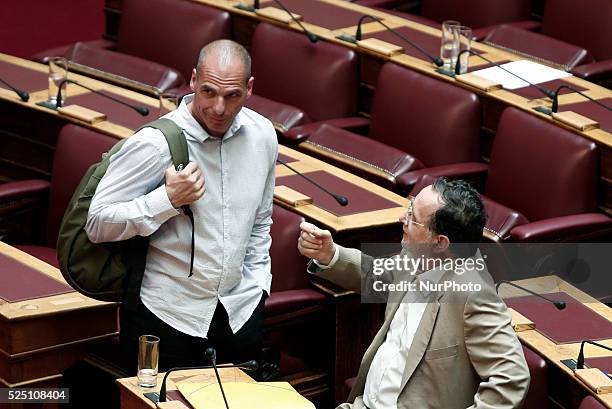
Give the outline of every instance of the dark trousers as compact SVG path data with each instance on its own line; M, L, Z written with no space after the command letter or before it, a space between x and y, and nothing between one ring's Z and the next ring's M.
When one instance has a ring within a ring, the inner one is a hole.
M237 333L233 334L229 324L227 312L220 302L217 304L206 339L185 334L168 325L151 312L139 299L133 309L122 308L120 316L121 329L120 334L122 357L122 366L132 374L136 374L137 364L138 338L144 334L154 335L160 338L159 357L159 371L162 372L174 367L211 365L210 361L205 356L205 348L212 347L217 350L217 363L240 363L250 360L260 361L262 342L264 314L264 303L266 296L264 292L258 305L249 319Z

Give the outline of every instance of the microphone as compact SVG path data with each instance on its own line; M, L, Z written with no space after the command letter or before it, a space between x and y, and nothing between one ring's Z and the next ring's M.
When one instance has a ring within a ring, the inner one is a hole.
M29 100L29 96L28 92L19 89L6 82L6 81L0 78L0 82L7 86L8 87L18 95L23 102L27 102Z
M171 372L182 370L205 369L213 369L213 366L195 366L191 367L175 367L168 370L164 376L160 389L158 402L165 402L167 397L166 388L166 384L168 376ZM252 360L240 364L234 365L220 365L217 367L226 368L237 368L249 371L253 371L258 369L259 366L256 360Z
M535 296L543 299L555 305L558 310L562 310L566 308L566 304L564 301L556 300L552 300L540 294L538 294L524 287L518 285L510 281L504 280L500 280L496 285L496 293L500 294L499 293L499 287L503 284L507 284L531 294Z
M473 51L470 49L465 49L460 52L457 57L457 61L455 67L454 75L460 75L461 67L460 63L462 55L466 53L477 56L487 62L497 67L519 79L523 81L529 85L537 89L545 95L552 100L554 100L556 93L553 91L547 88L530 82L518 75L485 57L481 54ZM541 113L540 107L533 108Z
M564 88L568 89L579 94L584 97L593 102L610 111L612 111L612 108L603 104L597 100L594 99L584 94L584 93L569 85L564 84L558 87L554 94L554 98L552 100L552 105L551 112L554 113L558 112L558 99L559 91Z
M216 362L216 351L214 348L210 347L206 349L205 354L210 360L212 364L216 377L218 381L219 385L225 405L226 409L230 409L229 408L220 377L218 373Z
M324 192L331 196L342 206L347 206L349 202L345 196L339 195L330 191L323 187L313 180L295 169L289 165L285 162L277 158L277 162L283 165L299 176L300 176Z
M295 23L297 23L304 33L308 38L311 43L316 43L318 40L318 36L317 36L306 29L300 21L294 17L294 16L286 7L280 0L273 0L276 4L280 6L290 17Z
M114 97L93 89L78 82L69 79L65 79L59 84L58 88L57 99L57 103L56 107L62 107L62 99L61 94L62 88L68 83L74 84L86 89L98 95L105 97L118 103L126 106L134 110L143 116L147 116L149 114L149 110L144 107L135 106L120 100Z
M584 347L585 343L588 343L599 347L607 350L612 351L612 348L609 347L599 343L589 340L582 340L581 345L578 357L576 361L576 369L583 369L584 367Z
M344 35L337 36L336 38L340 39L347 42L356 43L362 39L362 35L361 26L365 19L370 19L380 24L387 30L400 39L405 42L425 56L430 60L437 66L439 67L443 66L443 61L439 58L433 56L424 49L413 42L405 36L389 26L383 22L380 18L370 15L364 15L360 17L358 22L355 37Z

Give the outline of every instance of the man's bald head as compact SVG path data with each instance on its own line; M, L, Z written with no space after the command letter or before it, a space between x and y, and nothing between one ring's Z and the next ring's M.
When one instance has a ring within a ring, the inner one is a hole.
M209 59L214 59L215 65L222 68L226 68L231 66L237 62L241 64L244 71L245 81L248 81L251 76L251 58L247 50L241 45L231 40L222 39L214 41L203 47L200 52L196 69L198 74Z

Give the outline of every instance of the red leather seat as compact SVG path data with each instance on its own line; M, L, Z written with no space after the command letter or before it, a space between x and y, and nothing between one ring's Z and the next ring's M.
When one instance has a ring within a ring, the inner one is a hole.
M612 3L607 0L555 0L546 2L540 34L517 31L501 27L491 32L485 41L514 49L544 59L567 66L576 75L594 82L598 82L609 85L612 80L612 25L608 22L612 21ZM577 50L587 50L586 54L577 58L568 51L572 49ZM575 10L589 10L578 14Z
M74 52L77 62L148 84L158 86L164 90L180 86L190 79L201 48L213 40L230 37L231 27L229 13L187 0L123 0L121 22L116 43L105 41L96 41L84 43L87 49L75 50L73 46L62 47L38 53L33 59L43 60L47 56L62 55L70 58Z
M253 61L254 95L247 101L246 106L269 118L281 132L300 124L355 115L356 111L358 81L357 76L357 56L353 50L321 40L311 44L304 34L262 23L257 27L253 36L251 52ZM288 70L288 61L292 66Z
M273 223L271 228L272 244L270 251L273 278L270 297L266 299L265 306L267 320L277 323L298 315L303 315L308 307L317 306L325 302L325 296L312 288L306 269L307 259L301 255L297 249L297 240L300 234L300 223L304 221L303 217L277 205L274 205L273 216Z
M384 10L384 11L418 23L434 27L439 29L444 20L456 20L473 29L473 35L478 39L482 38L496 25L501 23L525 21L529 18L530 8L530 0L465 0L461 1L451 0L421 0L421 6L420 15L393 10ZM380 0L359 0L355 3L371 7L381 7L387 9L401 6L400 1Z
M0 203L35 196L48 196L48 210L46 216L46 234L40 245L29 245L15 246L44 261L57 267L58 263L55 250L60 224L66 208L75 190L83 175L91 165L100 161L103 153L108 151L118 140L114 138L79 126L69 124L64 126L59 134L55 151L50 181L36 180L30 180L11 182L0 185Z
M604 409L607 407L601 403L595 398L591 396L586 396L581 402L581 403L578 409Z
M546 361L539 355L528 347L524 345L522 347L525 358L530 374L530 382L528 391L522 407L524 409L540 409L548 407L548 370Z
M299 147L310 152L323 154L327 152L335 153L329 160L335 160L337 165L359 174L361 167L366 166L378 173L360 173L377 183L406 190L412 186L423 172L432 167L438 167L463 162L477 162L480 157L480 102L476 95L468 91L423 75L388 62L381 70L372 106L370 127L366 137L331 126L320 126L315 130L303 132L309 125L291 130L288 135L297 139L309 136Z

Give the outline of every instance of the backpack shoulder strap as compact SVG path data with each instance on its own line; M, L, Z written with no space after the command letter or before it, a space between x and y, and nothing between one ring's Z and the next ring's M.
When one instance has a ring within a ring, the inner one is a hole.
M141 127L139 130L148 127L157 129L163 133L168 145L173 163L177 171L183 169L189 162L189 154L186 139L180 127L172 120L164 118L160 118L152 122Z

